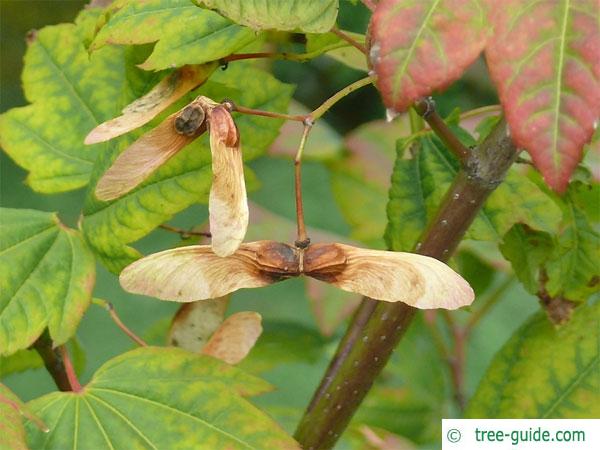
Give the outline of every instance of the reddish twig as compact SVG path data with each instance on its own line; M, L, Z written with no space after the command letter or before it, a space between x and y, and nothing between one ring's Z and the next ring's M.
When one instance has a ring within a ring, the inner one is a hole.
M303 248L307 247L310 242L307 235L306 230L304 216L302 192L301 169L301 164L302 156L308 135L312 128L313 123L310 119L306 119L304 123L304 128L300 143L294 160L295 176L295 193L296 205L297 227L297 234L296 247Z
M460 141L456 136L448 127L444 121L435 110L435 102L429 96L416 102L413 106L416 111L420 114L430 127L447 147L451 151L452 151L463 165L467 162L469 155L469 151Z
M160 224L159 228L172 232L180 234L182 238L186 238L192 236L199 236L211 238L211 232L199 231L187 230L175 227L165 224Z
M362 44L357 41L345 32L341 30L334 26L331 30L331 32L354 47L362 53L366 55L367 53L366 47Z
M68 380L72 391L78 393L82 391L82 387L78 379L73 366L71 359L70 359L66 345L62 345L58 347L64 366L66 374Z
M241 106L234 103L230 100L226 100L225 103L230 111L236 112L244 114L252 115L275 118L303 122L306 120L307 116L303 115L291 115L287 114L268 111L254 109Z
M139 337L125 325L117 314L112 303L102 299L97 298L93 298L92 302L97 305L102 307L108 311L111 318L117 326L120 329L132 340L137 344L141 346L147 346L147 343Z
M54 347L51 339L47 331L43 331L45 332L36 340L32 346L38 353L42 359L46 369L53 379L56 385L60 391L71 391L71 385L69 381L63 361L58 351Z
M446 310L442 310L442 315L449 329L454 344L453 349L447 356L447 362L450 368L451 378L455 400L461 412L465 410L466 400L464 390L464 373L466 358L466 349L467 335L462 327L458 326L450 312Z

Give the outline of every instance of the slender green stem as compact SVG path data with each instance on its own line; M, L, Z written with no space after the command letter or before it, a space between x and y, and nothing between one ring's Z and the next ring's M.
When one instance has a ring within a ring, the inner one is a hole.
M473 109L460 114L460 120L462 121L470 118L484 116L490 114L502 114L502 109L501 105L495 105L489 105Z
M328 111L333 105L351 93L363 87L371 84L375 81L375 77L369 76L352 83L336 93L324 102L316 109L310 114L311 119L315 121Z
M307 120L313 123L322 116L336 103L351 93L374 82L376 78L369 76L352 83L333 95L320 105L317 109L306 115L292 115L268 111L254 109L240 106L228 100L226 102L229 109L238 113L278 118L306 123Z

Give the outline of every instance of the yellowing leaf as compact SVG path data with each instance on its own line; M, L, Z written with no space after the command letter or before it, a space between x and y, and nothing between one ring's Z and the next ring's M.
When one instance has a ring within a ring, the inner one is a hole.
M159 70L171 67L177 67L187 64L200 64L211 61L215 61L254 41L258 37L251 29L237 25L215 13L195 6L190 0L150 0L146 1L129 1L110 16L93 41L91 48L98 49L107 44L142 44L158 41L152 53L140 67L146 70Z
M548 320L545 313L539 312L522 326L496 355L469 405L467 418L571 418L597 418L600 414L599 387L600 354L598 350L600 335L600 302L594 305L582 305L576 308L568 324L557 328Z
M267 383L213 358L193 354L179 349L146 347L123 354L105 363L80 393L54 393L46 395L29 403L30 408L49 424L51 432L44 434L28 425L28 441L31 448L102 449L106 448L207 449L299 449L299 445L271 419L242 397L248 395L256 395L271 388Z
M386 240L389 246L395 250L408 250L413 247L435 211L458 170L458 163L436 136L429 134L414 141L416 147L410 147L411 140L398 141L398 155L392 177L392 183L387 211L389 220L386 232ZM467 232L467 238L497 242L516 223L523 223L535 229L556 233L562 214L556 203L534 183L514 169L508 173L505 179L491 195ZM474 145L474 140L461 129L454 129L465 145ZM404 155L410 149L413 154L409 157ZM508 203L511 207L505 208Z
M68 228L61 224L55 214L31 210L2 209L0 213L0 272L2 288L0 292L0 354L6 355L30 346L47 326L54 344L63 344L73 335L90 301L95 279L95 261L79 232Z
M125 50L115 48L106 48L90 57L83 46L82 35L85 30L72 23L46 27L32 35L26 54L22 78L26 98L32 105L13 109L0 116L0 144L6 153L19 165L29 171L27 182L32 189L46 194L76 189L87 185L97 154L108 151L109 145L105 144L90 148L83 145L84 136L98 124L115 116L135 93L125 76ZM85 11L81 17L91 15L92 11Z
M215 69L217 64L212 63L199 66L184 66L161 80L151 91L136 100L123 109L122 115L101 124L90 132L85 139L85 144L92 144L105 141L129 132L149 122L161 112L190 91L206 81Z
M335 23L339 7L338 0L286 0L282 1L262 0L255 0L251 2L240 0L193 0L197 3L203 4L236 22L258 30L268 29L322 33L330 30Z

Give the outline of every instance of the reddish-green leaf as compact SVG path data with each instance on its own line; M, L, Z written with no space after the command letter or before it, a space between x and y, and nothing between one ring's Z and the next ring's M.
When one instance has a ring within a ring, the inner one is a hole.
M515 143L529 152L535 164L551 187L560 192L565 190L570 176L581 158L583 145L590 140L600 113L600 29L598 20L599 6L597 0L568 1L511 0L499 3L493 15L495 32L486 50L486 56L492 78L498 87L499 93Z
M383 0L379 2L371 21L370 62L378 77L378 83L385 105L395 111L404 111L418 98L429 95L435 90L442 89L460 77L463 72L477 57L484 47L488 28L482 3L478 0Z
M23 406L19 399L7 388L2 384L0 384L0 448L4 449L21 450L26 450L27 448L25 441L25 432L21 415L20 408Z

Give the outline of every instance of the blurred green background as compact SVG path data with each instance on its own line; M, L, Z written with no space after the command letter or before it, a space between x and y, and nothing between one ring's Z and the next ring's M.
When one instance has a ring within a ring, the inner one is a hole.
M20 85L20 74L25 46L24 37L29 30L72 20L86 1L2 1L0 5L1 79L0 112L26 104ZM474 334L469 347L467 374L467 393L472 394L489 361L496 351L537 306L535 300L514 283L497 307L484 319ZM317 328L305 296L303 280L295 279L267 288L235 293L230 311L253 310L260 312L267 323L286 322L299 326L300 332L317 333ZM263 375L276 386L278 390L257 400L258 404L269 405L276 411L282 405L300 412L308 402L343 331L341 326L332 339L324 340L323 351L317 359L303 363L281 365ZM294 98L312 109L330 95L363 75L328 58L320 58L310 63L276 62L273 67L274 74L283 81L298 85ZM35 194L23 183L26 173L2 153L0 157L1 171L0 187L1 205L5 207L58 211L63 221L70 226L75 226L85 194L84 190L52 196ZM147 337L149 329L159 322L165 323L177 308L176 304L128 294L120 288L117 278L99 265L95 296L113 302L123 321L139 335ZM114 325L105 311L92 305L85 315L77 335L86 355L87 362L81 379L85 383L102 363L132 347L131 343ZM304 184L307 225L348 236L350 230L335 201L330 184L330 171L324 163L310 162L304 165ZM293 186L293 166L289 160L263 157L249 164L260 180L260 188L249 195L253 201L273 212L290 219L294 219ZM462 110L495 102L494 93L485 74L484 64L480 61L458 82L436 99L441 113L445 115L458 105ZM342 100L325 116L325 120L342 135L360 124L383 117L384 112L375 89L370 86ZM3 381L25 401L56 389L46 370L36 369L27 372L9 375ZM339 22L341 28L365 33L369 15L365 7L344 2ZM145 253L175 245L179 240L177 235L159 230L135 246ZM177 216L171 223L184 228L204 222L207 216L206 206L196 206ZM389 373L402 372L403 367L393 367L403 356L420 358L418 354L405 353L404 348L392 363ZM443 367L427 366L423 370L445 374ZM411 376L416 379L422 375L412 373L403 389L411 390ZM295 418L291 413L290 420L283 424L292 430ZM410 333L417 335L423 327L420 322ZM439 417L432 416L430 421L438 421ZM393 409L384 414L395 414Z

